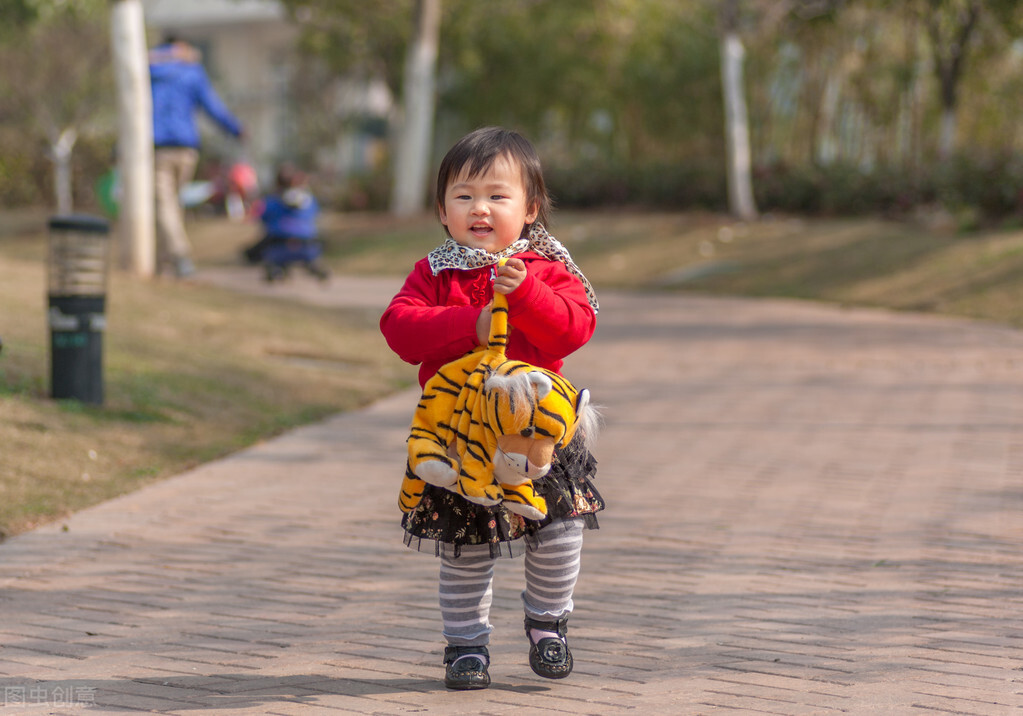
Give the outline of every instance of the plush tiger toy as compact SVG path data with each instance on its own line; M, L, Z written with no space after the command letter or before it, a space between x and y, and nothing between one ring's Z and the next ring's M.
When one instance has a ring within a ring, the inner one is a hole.
M406 513L418 506L426 483L450 489L475 503L490 506L502 503L508 509L532 520L546 516L546 502L533 489L532 481L543 477L549 471L555 450L568 444L581 425L588 436L594 433L596 415L589 403L589 391L576 389L571 383L556 373L519 361L507 360L508 315L507 298L495 292L488 345L445 365L428 381L413 416L408 445L408 462L399 497L399 507Z

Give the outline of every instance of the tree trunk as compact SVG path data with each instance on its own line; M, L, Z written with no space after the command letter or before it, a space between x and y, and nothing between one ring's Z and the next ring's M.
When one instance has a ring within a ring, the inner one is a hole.
M57 213L61 215L71 214L73 210L73 201L71 160L73 149L77 139L77 131L73 128L65 128L55 137L51 137L51 158L54 163L54 184Z
M934 68L939 84L941 96L942 112L938 151L941 159L948 159L954 151L957 126L958 87L964 71L966 56L971 37L977 25L981 11L981 3L977 0L971 0L965 8L956 14L955 22L951 30L945 33L936 12L931 12L925 16L925 21L932 46Z
M118 230L122 265L138 276L149 277L155 273L155 238L153 156L152 104L143 12L140 0L112 0L111 31L112 53L117 87L119 128L118 161L122 190L120 216Z
M939 157L942 159L947 159L952 156L955 146L958 120L955 106L945 106L942 110L940 127L939 142Z
M395 163L395 174L390 212L400 217L422 211L426 196L435 107L436 66L438 50L440 19L440 0L417 0L415 36L409 46L403 80L403 103L404 115L401 123Z
M839 154L839 140L836 129L839 102L841 91L841 61L837 63L839 67L828 73L820 103L817 135L816 140L816 161L825 166L835 162Z
M744 48L734 25L734 19L728 19L729 12L725 10L721 13L725 20L722 24L721 53L721 66L725 114L725 128L729 208L732 214L743 220L754 220L757 215L752 186L752 167L747 105L744 96L743 76ZM723 5L734 8L734 2L727 2Z

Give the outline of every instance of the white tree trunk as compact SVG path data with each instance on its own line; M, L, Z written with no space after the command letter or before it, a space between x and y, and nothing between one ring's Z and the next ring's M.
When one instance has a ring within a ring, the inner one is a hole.
M73 201L71 160L73 149L77 139L77 131L73 128L65 128L55 138L51 137L51 158L54 163L54 182L57 213L61 215L71 214L73 210Z
M422 211L426 196L435 105L436 67L438 50L440 19L440 0L417 0L416 26L415 35L409 46L403 80L403 112L394 167L395 173L390 211L399 217Z
M752 187L752 166L747 107L744 96L743 64L745 51L737 32L727 28L723 33L721 41L721 66L725 114L725 126L727 161L727 174L729 205L732 214L744 220L752 220L757 216Z
M823 165L829 165L835 162L839 154L839 141L837 135L836 118L838 114L842 71L840 67L829 73L825 83L824 93L820 103L816 157L818 162Z
M119 127L118 162L122 189L119 228L122 264L138 276L149 277L155 273L155 237L153 155L152 103L143 12L140 0L113 0L111 14L111 36L114 68L117 86Z

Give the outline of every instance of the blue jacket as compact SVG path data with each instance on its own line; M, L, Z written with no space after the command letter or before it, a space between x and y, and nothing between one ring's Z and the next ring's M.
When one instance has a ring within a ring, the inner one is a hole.
M309 240L317 237L317 218L320 210L316 199L308 192L302 189L293 188L286 191L281 195L271 195L266 198L264 208L260 217L269 238L293 238Z
M242 125L230 112L214 90L205 71L199 61L198 53L185 44L164 44L153 49L150 53L150 68L153 108L153 123L154 143L156 147L184 147L199 148L200 136L195 116L196 110L201 108L226 131L236 137L242 133Z

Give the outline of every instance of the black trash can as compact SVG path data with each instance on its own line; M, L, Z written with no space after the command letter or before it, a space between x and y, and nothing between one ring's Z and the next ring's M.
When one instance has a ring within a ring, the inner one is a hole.
M56 399L76 399L86 403L103 404L102 346L106 320L105 309L110 249L109 223L102 218L85 215L52 216L49 222L48 290L49 307L48 320L51 336L51 396Z

